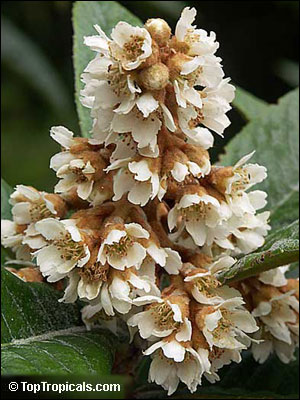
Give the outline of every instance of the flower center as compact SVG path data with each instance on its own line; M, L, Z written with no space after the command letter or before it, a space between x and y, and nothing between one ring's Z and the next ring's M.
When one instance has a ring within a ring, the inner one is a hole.
M118 96L124 96L129 95L129 92L127 80L127 75L120 72L119 67L116 65L110 65L108 70L108 74L107 81L108 83L111 87L114 93Z
M53 243L61 254L61 258L65 261L78 261L85 256L85 250L83 245L82 242L75 242L72 238L69 232L62 234L62 238L54 240Z
M222 318L219 320L217 328L212 332L212 334L215 339L219 339L225 334L229 334L232 324L228 317L229 316L229 312L224 310L222 312Z
M178 328L180 324L179 322L174 321L174 313L170 305L166 303L159 303L151 308L151 313L154 317L156 326L160 329L162 330L173 329Z
M203 68L200 66L197 68L192 72L186 75L180 77L183 79L187 81L190 87L194 87L196 85L199 78L203 72ZM201 118L201 122L203 118L201 114L195 119L198 120Z
M220 286L220 282L214 277L210 275L206 276L204 276L197 279L195 283L195 285L200 292L204 294L205 294L206 297L212 297L216 294L213 293L213 290Z
M189 28L185 36L184 41L185 42L191 46L195 43L198 43L200 40L200 35L196 33L195 34L194 28Z
M97 262L91 265L86 265L82 267L79 271L79 275L85 280L88 282L94 282L101 281L106 282L108 278L109 266L108 264L103 265L99 262Z
M111 245L106 245L105 249L107 254L111 256L115 256L116 255L119 257L123 257L127 255L129 249L134 243L133 239L129 237L131 236L125 235L127 236L123 237L117 242Z
M126 59L133 61L143 54L142 45L143 47L144 40L142 37L138 36L131 35L131 39L123 45L124 50L126 54Z
M232 186L233 191L235 192L240 191L244 191L246 187L250 182L251 181L251 177L249 173L243 168L237 168L235 172L239 175L240 179L234 182Z
M53 215L49 209L48 208L45 202L41 200L33 203L31 203L30 209L29 211L32 222L36 222L42 219L47 218L53 216Z
M71 172L76 175L76 182L79 183L85 182L89 179L88 178L83 172L83 168L77 167L71 167Z
M199 221L201 219L205 218L205 217L207 213L207 208L210 208L203 202L199 202L201 203L195 204L193 205L182 209L181 213L186 222L193 220Z

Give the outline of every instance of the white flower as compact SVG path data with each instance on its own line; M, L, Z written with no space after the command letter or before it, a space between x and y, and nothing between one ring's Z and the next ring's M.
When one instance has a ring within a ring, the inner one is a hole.
M168 221L169 229L172 230L177 226L180 234L184 227L192 237L195 243L199 246L202 246L206 243L211 245L218 234L218 226L222 220L227 217L228 210L225 203L221 204L216 198L209 195L204 191L197 193L184 195L180 200L169 212L168 217ZM179 217L181 218L181 222L177 222Z
M93 144L109 144L109 139L119 133L124 134L131 133L132 138L137 144L137 148L140 153L144 152L143 148L149 148L152 152L157 151L157 140L156 136L162 125L160 114L161 112L166 122L170 117L170 113L165 107L160 105L150 92L141 93L141 89L137 89L136 84L121 74L116 80L109 76L113 73L111 68L107 79L95 84L94 80L86 82L86 87L81 93L84 99L88 96L92 110L91 114L94 119L93 130L93 137L89 142ZM122 86L122 93L119 93L120 89L114 88L113 83ZM121 78L126 82L120 83ZM120 74L119 70L114 74Z
M30 250L40 248L47 243L35 228L35 223L38 221L48 217L53 217L58 218L63 216L67 210L64 201L57 195L39 191L32 187L23 185L17 185L15 190L10 196L9 203L13 206L11 211L13 217L13 221L2 220L2 244L6 247L10 247L16 253L19 260L31 260Z
M230 121L226 115L226 114L231 108L229 103L233 100L235 89L233 85L229 84L229 78L223 80L215 87L210 88L206 87L201 93L202 101L202 107L188 106L186 108L180 107L178 109L179 127L192 139L193 135L200 138L199 131L199 126L204 125L205 127L210 129L222 136L225 129L230 125Z
M247 310L241 307L244 302L240 296L223 301L221 304L214 306L214 310L207 310L207 315L205 309L203 309L204 316L203 319L203 327L202 331L211 349L214 347L236 350L241 350L246 349L251 342L246 333L252 333L258 330L255 319Z
M64 208L64 203L58 196L45 193L46 192L40 192L32 187L21 185L17 185L15 191L11 194L9 202L13 205L12 210L13 219L18 225L30 224L47 217L55 217L62 216L62 212ZM59 215L55 207L54 206L58 206Z
M257 164L246 164L249 159L254 155L255 151L253 151L240 159L234 166L232 169L233 176L228 178L227 179L225 184L226 186L225 194L234 194L245 191L253 186L258 183L262 182L267 176L266 168Z
M187 287L196 301L201 304L207 304L216 305L222 303L224 300L239 296L241 294L236 290L225 285L222 286L215 276L215 273L223 269L227 269L235 263L234 259L228 256L224 256L207 267L208 271L190 266L185 276L184 281Z
M45 238L48 244L41 249L36 251L34 254L41 272L45 276L49 282L55 282L65 277L70 271L76 267L82 268L88 261L90 257L90 252L89 248L85 243L81 232L76 226L74 220L65 220L59 221L52 218L47 218L37 222L35 226L37 231Z
M196 351L189 345L182 346L177 340L164 341L157 342L143 353L147 355L154 352L149 372L149 382L154 382L168 391L168 395L173 394L176 390L180 381L186 384L189 390L193 393L201 383L202 373L209 372L210 364L208 358L208 351L204 349L200 349Z
M139 294L153 293L157 294L160 292L154 283L149 277L141 275L136 269L132 268L124 272L117 272L107 266L101 270L101 266L97 265L94 269L89 266L83 268L83 270L75 270L70 275L69 285L66 290L64 297L61 301L68 302L73 302L78 297L83 300L90 301L100 307L99 302L106 312L109 308L105 308L105 303L106 289L108 289L113 308L120 312L121 308L118 308L119 300L123 300L132 305L132 298ZM102 290L105 292L101 294ZM127 305L123 307L129 307Z
M179 253L169 248L162 248L151 238L149 232L136 223L130 223L125 225L109 226L109 230L101 244L98 254L97 259L102 265L108 264L114 268L120 270L133 267L139 269L142 265L145 271L145 264L149 263L153 260L170 274L178 274L182 266L182 262Z
M182 304L175 301L179 299L175 296L164 299L158 297L148 296L140 297L133 301L134 305L144 305L148 303L151 303L146 310L133 315L127 322L129 326L133 327L137 326L142 339L157 338L169 336L172 332L176 332L175 337L177 341L190 341L192 328L190 322L186 316L185 318L180 306ZM183 305L188 304L188 300L185 296L185 302L181 298Z
M151 157L158 157L157 137L163 125L172 133L178 129L177 123L187 136L189 143L200 145L206 149L213 145L213 136L203 125L209 127L221 135L230 122L225 115L230 108L229 103L234 98L234 88L224 76L220 58L214 55L219 45L213 32L209 34L205 31L192 26L196 13L195 9L185 8L177 24L175 35L170 41L170 29L164 21L156 19L146 23L146 29L132 26L125 22L119 22L112 32L110 40L99 26L95 25L98 35L85 37L85 44L97 53L95 57L84 70L82 80L85 86L81 93L81 101L84 106L90 108L93 121L93 137L89 143L108 144L117 142L116 134L132 135L133 145L137 146L135 150L141 155ZM169 109L166 100L168 86L173 86L178 107L178 124L175 110ZM123 147L119 142L119 148L110 160L116 162ZM122 159L132 156L131 152L126 150ZM193 87L201 85L204 90L198 91ZM161 48L157 40L162 40L164 44Z
M235 246L234 253L237 254L243 253L247 254L254 251L263 245L265 241L265 237L271 228L268 223L270 212L267 211L256 215L250 214L245 214L241 217L234 216L228 220L226 228L234 237L234 248Z
M113 29L111 35L112 41L109 42L109 46L112 56L117 60L121 62L122 67L126 70L133 70L140 66L142 62L148 58L152 53L152 40L150 34L146 29L138 27L134 27L125 22L121 21Z
M285 343L288 345L293 345L292 334L290 327L295 325L297 323L297 315L299 312L299 302L293 294L295 291L290 291L286 293L275 295L269 300L259 302L256 308L252 311L252 315L258 318L264 325L264 331L269 333L277 340Z
M267 176L266 168L257 164L244 164L253 156L254 152L253 152L243 157L240 161L238 161L232 169L232 176L226 178L224 183L226 199L232 210L237 216L242 216L245 212L254 214L257 209L263 208L266 204L267 193L260 191L254 191L248 194L245 192L250 188L258 183L262 182Z
M16 255L17 260L24 261L30 261L31 259L30 249L29 246L23 243L24 235L23 231L19 232L18 226L15 222L8 220L1 220L1 244L6 248L10 248Z
M178 41L184 42L189 45L187 53L188 55L193 56L203 55L210 54L214 54L219 47L219 43L214 40L216 40L216 36L214 32L210 32L209 36L206 31L202 29L197 29L191 24L194 22L197 12L195 8L190 8L186 7L182 12L181 16L176 26L175 35Z
M242 218L246 213L255 214L257 210L264 208L267 203L266 199L267 197L267 193L259 190L256 190L249 193L244 192L240 192L236 194L230 195L225 195L227 202L233 213L237 216Z
M151 106L151 99L149 104L145 99L145 104L143 109L145 112L144 117L136 108L131 112L127 114L115 114L111 124L111 128L113 132L121 133L125 133L130 132L139 149L147 148L148 146L153 153L156 149L157 143L157 135L162 125L161 121L155 113L153 113L158 106L156 103ZM149 112L145 110L149 110Z
M213 131L222 136L225 129L230 125L230 121L225 114L232 108L229 104L234 98L235 87L229 83L230 79L226 78L221 81L216 87L210 88L205 88L202 95L203 99L203 106L199 114L200 119L202 124Z
M99 35L85 37L84 40L85 44L93 50L107 57L113 57L116 61L120 62L122 67L126 70L131 70L135 69L146 59L152 54L152 41L150 35L146 29L132 26L126 22L120 21L112 31L111 36L112 40L108 38L98 25L94 25Z
M93 177L95 170L89 161L85 162L81 159L74 159L69 162L60 166L56 171L57 173L57 177L61 179L55 187L55 191L58 193L65 193L75 187L77 188L77 193L79 197L85 200L89 197L93 189L94 182ZM52 162L52 168L54 169Z
M203 105L203 101L202 98L205 92L201 92L195 89L194 86L200 86L213 88L219 85L224 75L221 64L220 63L221 59L212 55L193 57L195 58L187 57L180 60L180 55L172 61L180 71L173 83L176 97L177 104L181 107L186 108L188 104L201 109Z
M58 126L60 127L52 127L50 133L51 137L59 143L60 143L65 150L53 156L50 162L50 167L56 171L57 177L61 179L55 187L55 191L58 193L65 193L75 187L79 197L85 200L89 197L93 189L95 169L89 160L86 161L77 157L69 151L70 147L74 144L73 133L64 127Z
M287 364L295 360L295 351L299 344L299 325L296 326L291 326L291 340L289 344L285 342L277 339L268 332L266 332L262 327L257 334L255 334L254 338L260 340L260 343L253 343L251 349L254 359L261 364L267 360L271 354L275 353L278 357L283 363Z
M163 103L159 104L150 94L146 93L139 97L136 101L136 107L132 107L128 113L119 112L119 108L114 110L113 109L107 110L100 109L95 111L94 116L93 137L88 141L92 144L100 144L104 143L107 146L112 143L117 144L119 148L112 156L111 161L123 159L138 153L143 156L152 157L156 158L159 152L157 142L157 136L162 126L162 120L170 131L175 131L176 128L171 113ZM115 157L118 152L121 157Z
M92 109L91 113L94 118L99 113L99 117L103 113L107 112L111 120L115 112L123 114L130 112L136 103L136 97L141 91L133 76L129 74L126 74L120 70L118 63L105 57L101 57L97 56L90 62L82 75L82 80L85 85L84 89L80 91L81 97L81 101L84 106Z
M126 160L117 161L110 165L106 170L107 172L116 169L120 169L114 177L113 185L114 195L113 200L116 201L121 199L124 194L128 192L128 199L131 203L143 206L151 199L151 200L157 197L160 201L165 194L165 190L162 186L158 173L151 170L150 159L143 159L140 161L133 161L130 159L124 159Z
M89 304L82 311L85 321L88 321L102 310L109 316L114 316L116 312L122 314L126 314L132 309L133 301L137 296L143 296L147 295L158 296L160 293L152 279L142 274L141 271L131 268L123 272L111 269L109 273L109 279L102 281L98 281L98 293L96 297L90 298ZM80 288L74 290L74 283L72 287L72 282L70 279L70 289L67 293L68 287L64 297L61 301L70 302L73 302L80 294L82 299L88 300L87 293L80 291Z
M149 239L149 232L136 223L129 223L118 229L113 227L102 242L99 250L97 259L103 266L107 263L116 269L123 270L126 268L134 267L139 268L141 265L147 254L146 248L141 244L139 243L139 239Z

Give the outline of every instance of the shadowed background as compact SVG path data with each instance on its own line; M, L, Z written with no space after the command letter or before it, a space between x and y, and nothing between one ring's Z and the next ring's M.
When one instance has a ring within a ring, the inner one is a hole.
M44 190L51 190L56 180L54 173L48 167L50 157L60 149L49 137L49 128L53 125L64 125L79 135L79 130L74 102L73 87L71 1L3 1L1 11L2 117L2 175L11 186L19 183L30 184ZM275 102L278 98L297 85L299 70L298 59L299 1L293 1L161 1L121 1L122 4L144 21L152 17L163 17L174 28L184 6L196 6L198 13L196 24L203 29L215 31L221 46L217 54L222 58L226 76L231 77L233 82L257 96L269 102ZM225 141L216 140L216 145L212 152L215 158L229 138L238 132L243 123L235 111L231 111L229 117L233 121L232 125L225 133Z

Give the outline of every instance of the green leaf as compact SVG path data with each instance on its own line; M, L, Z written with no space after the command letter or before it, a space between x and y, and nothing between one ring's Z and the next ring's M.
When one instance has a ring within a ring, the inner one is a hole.
M45 283L26 283L2 267L1 293L2 297L1 301L2 305L1 335L2 344L1 348L2 358L1 368L2 374L18 375L81 374L88 374L107 375L110 371L112 366L114 350L114 341L111 334L104 331L99 332L87 333L82 323L79 309L76 304L69 304L59 303L58 299L62 297L62 293Z
M2 307L1 320L1 343L7 343L17 339L22 339L42 334L50 331L54 331L64 329L82 324L79 310L75 304L69 304L59 303L58 299L62 297L62 293L46 283L26 283L4 268L2 268L1 277L1 303Z
M267 167L268 171L268 176L266 180L258 186L259 189L264 190L268 193L268 208L271 212L271 224L274 226L281 226L299 218L299 214L297 205L299 204L299 155L298 151L299 145L299 92L298 89L290 92L279 100L278 105L270 105L267 110L247 124L240 133L233 138L225 148L225 155L221 156L220 160L223 165L233 165L244 155L254 150L257 150L251 162L256 162Z
M82 136L88 137L92 126L92 121L90 117L90 110L82 106L79 99L80 95L80 91L83 87L80 77L88 63L94 58L95 54L88 47L83 44L84 36L94 35L97 34L93 26L96 24L100 25L104 32L109 36L113 27L120 21L125 21L135 26L141 26L142 22L122 6L114 1L77 1L73 8L73 23L74 35L73 50L75 77L75 95Z
M143 385L136 389L135 398L140 399L163 399L167 398L172 399L245 399L298 399L299 383L298 376L299 362L298 358L294 361L288 364L284 364L275 356L271 356L265 363L261 365L255 362L250 351L244 353L242 362L238 364L234 363L224 367L219 371L220 381L212 385L204 379L201 387L199 387L196 393L190 394L182 384L175 394L170 397L168 397L165 391L155 385Z
M13 189L5 182L3 178L1 178L1 219L11 219L11 206L8 201L11 193L13 192Z
M278 229L270 234L266 239L264 246L255 252L244 256L235 263L230 269L223 271L218 275L218 279L222 282L232 282L254 276L264 271L295 262L299 259L299 220L286 227Z
M77 332L71 329L60 332L55 332L27 340L19 341L6 345L2 346L2 354L1 371L2 375L48 375L53 374L57 375L70 374L97 374L97 376L106 375L110 373L113 361L112 342L106 332Z
M257 117L268 109L268 104L262 100L256 97L242 88L236 86L235 98L233 102L233 106L237 108L244 118L249 121Z
M299 215L298 207L299 207L299 191L291 191L289 197L284 197L281 204L281 202L272 210L271 217L272 228L277 228L286 224L292 223Z

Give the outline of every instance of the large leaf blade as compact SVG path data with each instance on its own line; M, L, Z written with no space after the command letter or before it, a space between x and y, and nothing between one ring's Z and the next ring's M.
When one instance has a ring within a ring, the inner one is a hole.
M244 118L249 121L260 116L264 112L268 110L268 104L261 99L258 98L253 95L245 90L241 88L236 86L235 98L233 101L233 106L237 108Z
M75 80L75 95L82 136L88 137L92 126L92 121L90 115L90 110L82 106L80 102L80 91L83 87L80 77L84 69L94 56L93 52L83 44L84 36L95 35L96 32L93 26L96 24L100 25L104 32L109 36L113 27L120 21L125 21L135 26L142 24L140 20L115 1L105 2L107 1L77 1L74 6L73 11L73 20L74 36L73 49Z
M26 283L2 267L1 278L1 303L2 307L1 314L1 343L7 343L17 339L22 339L42 334L50 331L54 331L80 325L82 324L79 310L77 305L59 303L58 300L62 295L61 291L56 290L47 283Z
M2 355L1 372L5 375L52 375L76 374L80 375L97 374L97 376L106 375L110 373L113 361L112 341L106 333L102 332L77 332L72 330L61 332L54 332L40 337L32 338L28 341L24 340L2 346Z

